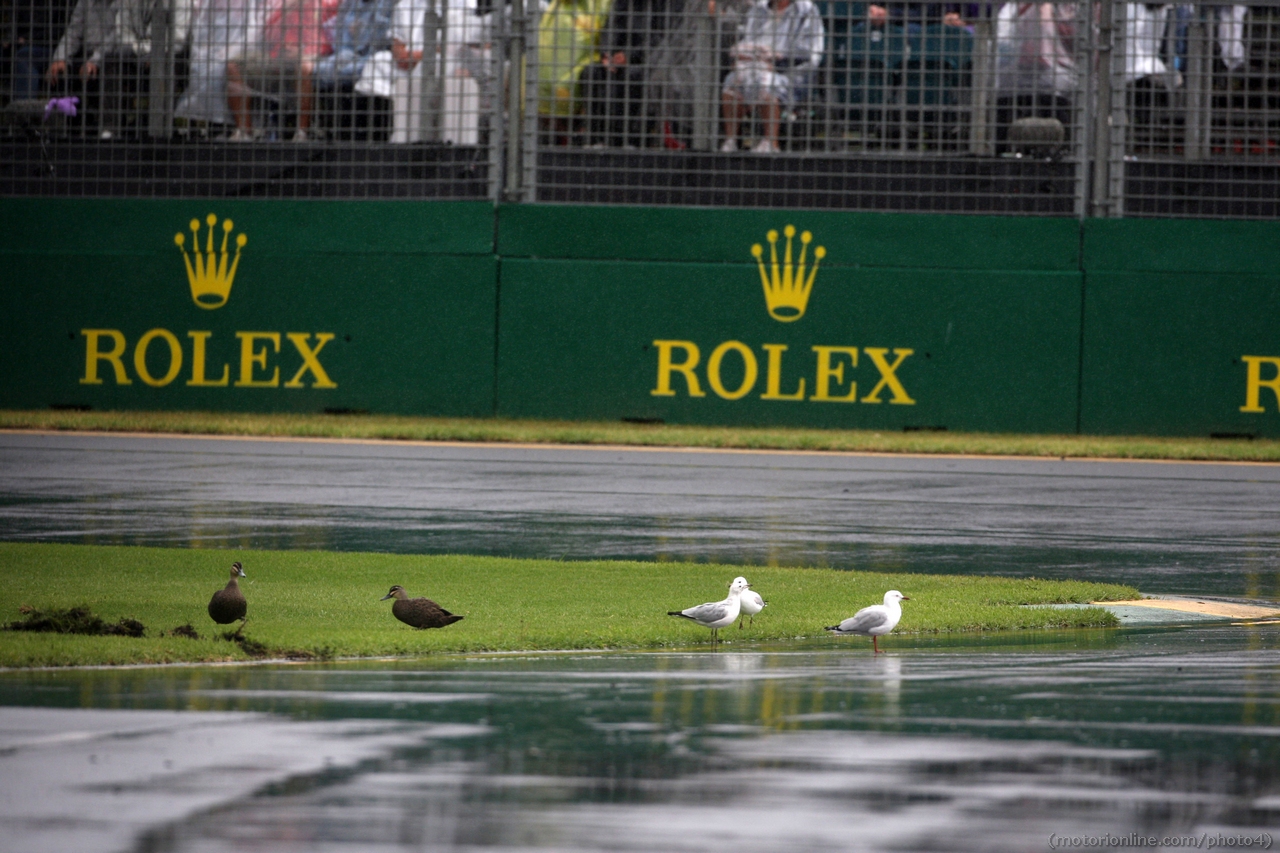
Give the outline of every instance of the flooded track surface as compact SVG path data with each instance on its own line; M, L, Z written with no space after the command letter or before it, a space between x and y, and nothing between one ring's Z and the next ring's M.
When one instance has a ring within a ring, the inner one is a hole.
M746 640L673 652L449 656L409 661L0 673L0 851L203 853L207 851L1018 851L1068 849L1273 849L1280 836L1280 624L1214 624L1175 628L890 638L878 658L862 642L831 638L757 647ZM581 558L665 559L1089 578L1133 583L1144 591L1280 599L1280 466L1098 462L192 439L0 433L0 536L12 540L223 548L309 548Z
M1147 592L1280 598L1280 466L566 448L240 440L0 433L0 533L5 539L230 548L365 550L566 558L670 559L885 570L1082 578L1132 583Z
M681 652L458 656L422 662L0 673L0 754L0 850L187 851L1019 851L1116 848L1106 838L1161 838L1210 850L1206 839L1236 839L1233 849L1280 840L1280 628L1272 626L1052 633L944 641L893 637L878 658L863 643L815 642L783 648L732 644Z

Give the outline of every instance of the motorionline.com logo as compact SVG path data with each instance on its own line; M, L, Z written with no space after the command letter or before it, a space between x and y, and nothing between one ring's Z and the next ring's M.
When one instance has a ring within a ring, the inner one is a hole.
M1151 836L1132 833L1125 835L1104 834L1100 835L1066 835L1051 834L1048 839L1050 849L1068 849L1129 848L1134 847L1212 849L1270 849L1273 841L1270 833L1263 832L1254 834L1203 833L1198 835Z

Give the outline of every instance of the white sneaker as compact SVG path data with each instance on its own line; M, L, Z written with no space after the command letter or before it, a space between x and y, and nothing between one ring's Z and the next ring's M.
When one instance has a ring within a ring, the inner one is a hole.
M725 153L731 153L738 150L737 138L731 137L730 138L726 138L720 147L720 152Z
M779 148L771 139L765 138L759 141L751 150L755 153L779 153Z
M108 129L103 129L99 135L99 139L103 141L111 141L114 137L114 133Z
M297 129L291 140L296 143L304 143L309 141L308 131L304 129Z
M237 142L245 142L252 141L252 135L250 132L240 128L237 128L227 137L228 141Z

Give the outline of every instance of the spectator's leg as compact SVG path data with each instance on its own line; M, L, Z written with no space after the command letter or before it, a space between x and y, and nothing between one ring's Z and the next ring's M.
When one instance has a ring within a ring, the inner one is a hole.
M778 146L781 111L781 104L778 98L771 93L765 93L762 105L764 114L765 132L766 139L771 142L775 150Z
M722 94L722 111L724 123L726 141L732 140L736 142L742 117L746 114L746 106L738 94L731 91L725 90Z
M582 85L587 97L588 129L588 145L601 145L605 143L608 90L608 70L600 64L591 64L582 71Z
M313 87L312 72L313 66L310 61L303 61L299 64L298 73L298 105L297 130L294 137L295 141L306 141L310 124L313 100Z
M48 64L49 48L45 45L26 45L16 50L13 89L14 100L39 98L40 94L41 79Z
M625 70L615 68L609 72L607 81L608 93L607 98L608 128L609 146L617 148L625 147L626 142L625 133L626 93Z
M252 132L252 120L250 110L250 93L244 82L242 66L236 61L232 60L227 63L226 85L228 106L232 113L238 131L248 134Z
M646 147L647 136L644 117L645 109L645 68L638 66L629 66L623 73L622 86L624 90L628 143L636 147Z
M99 76L99 81L101 96L101 110L99 116L100 139L110 139L118 135L121 131L126 78L129 68L122 54L112 51L105 56Z

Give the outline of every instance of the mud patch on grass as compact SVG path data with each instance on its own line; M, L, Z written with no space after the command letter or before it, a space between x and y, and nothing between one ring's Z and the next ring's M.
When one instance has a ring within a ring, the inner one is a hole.
M144 636L146 629L142 622L124 616L115 623L109 623L93 613L87 605L80 605L65 609L51 608L43 610L24 604L18 610L25 618L4 625L5 630L90 635L109 635L139 638Z
M271 652L269 648L263 643L249 638L238 632L224 632L221 636L222 639L235 643L240 646L243 651L251 657L260 658L264 658L270 656Z

